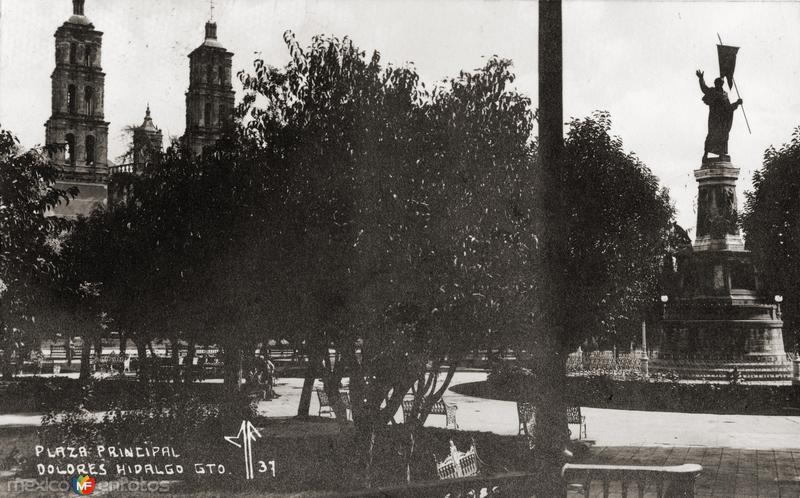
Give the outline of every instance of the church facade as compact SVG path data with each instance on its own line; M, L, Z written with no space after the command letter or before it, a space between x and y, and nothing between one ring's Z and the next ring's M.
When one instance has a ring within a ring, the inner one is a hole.
M57 188L77 187L79 192L76 198L55 208L53 215L72 218L89 215L95 207L108 205L108 187L111 176L117 172L137 173L156 159L162 149L163 137L151 118L149 104L142 125L133 129L133 155L131 164L116 166L108 159L108 123L104 119L105 74L101 62L103 32L97 31L84 12L85 0L73 0L73 15L55 32L55 68L51 76L52 90L51 116L45 125L45 140L53 163L59 172ZM232 56L216 39L216 23L209 21L205 27L205 38L202 44L189 54L190 82L186 97L186 129L181 143L196 155L202 154L203 148L214 143L220 137L223 127L232 117L234 105L234 93L231 76Z

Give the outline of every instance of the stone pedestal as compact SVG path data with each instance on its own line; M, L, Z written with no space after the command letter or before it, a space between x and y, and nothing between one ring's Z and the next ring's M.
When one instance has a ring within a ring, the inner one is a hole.
M691 251L678 256L677 295L671 297L664 311L659 358L650 361L650 373L677 372L683 379L726 380L734 368L747 380L789 380L790 365L784 350L781 319L776 305L760 294L760 286L750 253L746 251L736 223L737 216L736 183L739 171L726 159L705 161L694 174L699 186L696 239Z

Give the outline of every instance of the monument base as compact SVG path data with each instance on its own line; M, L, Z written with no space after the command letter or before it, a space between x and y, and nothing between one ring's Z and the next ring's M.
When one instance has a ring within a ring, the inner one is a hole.
M681 379L724 381L731 379L735 371L742 379L750 381L787 381L791 379L791 364L784 350L781 321L776 305L755 302L751 299L739 300L701 299L681 299L672 307L662 324L663 334L658 358L651 360L649 367L651 375L659 373L665 374L674 373Z
M767 300L750 252L745 248L738 225L738 203L736 197L736 184L740 170L732 164L729 155L704 159L700 168L693 171L698 184L696 237L693 246L677 254L677 270L664 311L659 355L648 364L651 374L676 373L680 379L713 380L788 381L791 377L791 366L784 349L779 305Z

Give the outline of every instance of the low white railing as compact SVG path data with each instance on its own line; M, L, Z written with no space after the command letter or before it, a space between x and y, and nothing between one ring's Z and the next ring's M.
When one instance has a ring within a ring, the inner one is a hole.
M606 465L576 464L566 464L562 470L562 474L567 483L578 485L584 497L589 498L593 483L597 483L601 487L603 498L609 498L612 483L619 483L622 498L627 498L630 488L634 484L640 498L644 496L647 489L654 489L656 494L657 498L671 497L694 498L695 494L695 483L702 470L702 466L695 464L686 464L675 466L628 466ZM590 496L599 496L596 492Z

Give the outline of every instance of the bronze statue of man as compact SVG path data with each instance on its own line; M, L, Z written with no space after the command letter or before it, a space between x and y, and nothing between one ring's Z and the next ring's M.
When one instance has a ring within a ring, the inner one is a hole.
M709 152L716 154L721 158L728 158L728 140L733 118L733 112L743 103L742 98L731 104L723 86L724 81L721 77L715 79L713 88L709 88L704 81L703 71L697 69L696 74L699 80L700 87L704 95L702 101L709 106L708 125L708 133L705 141L703 161L707 161Z

